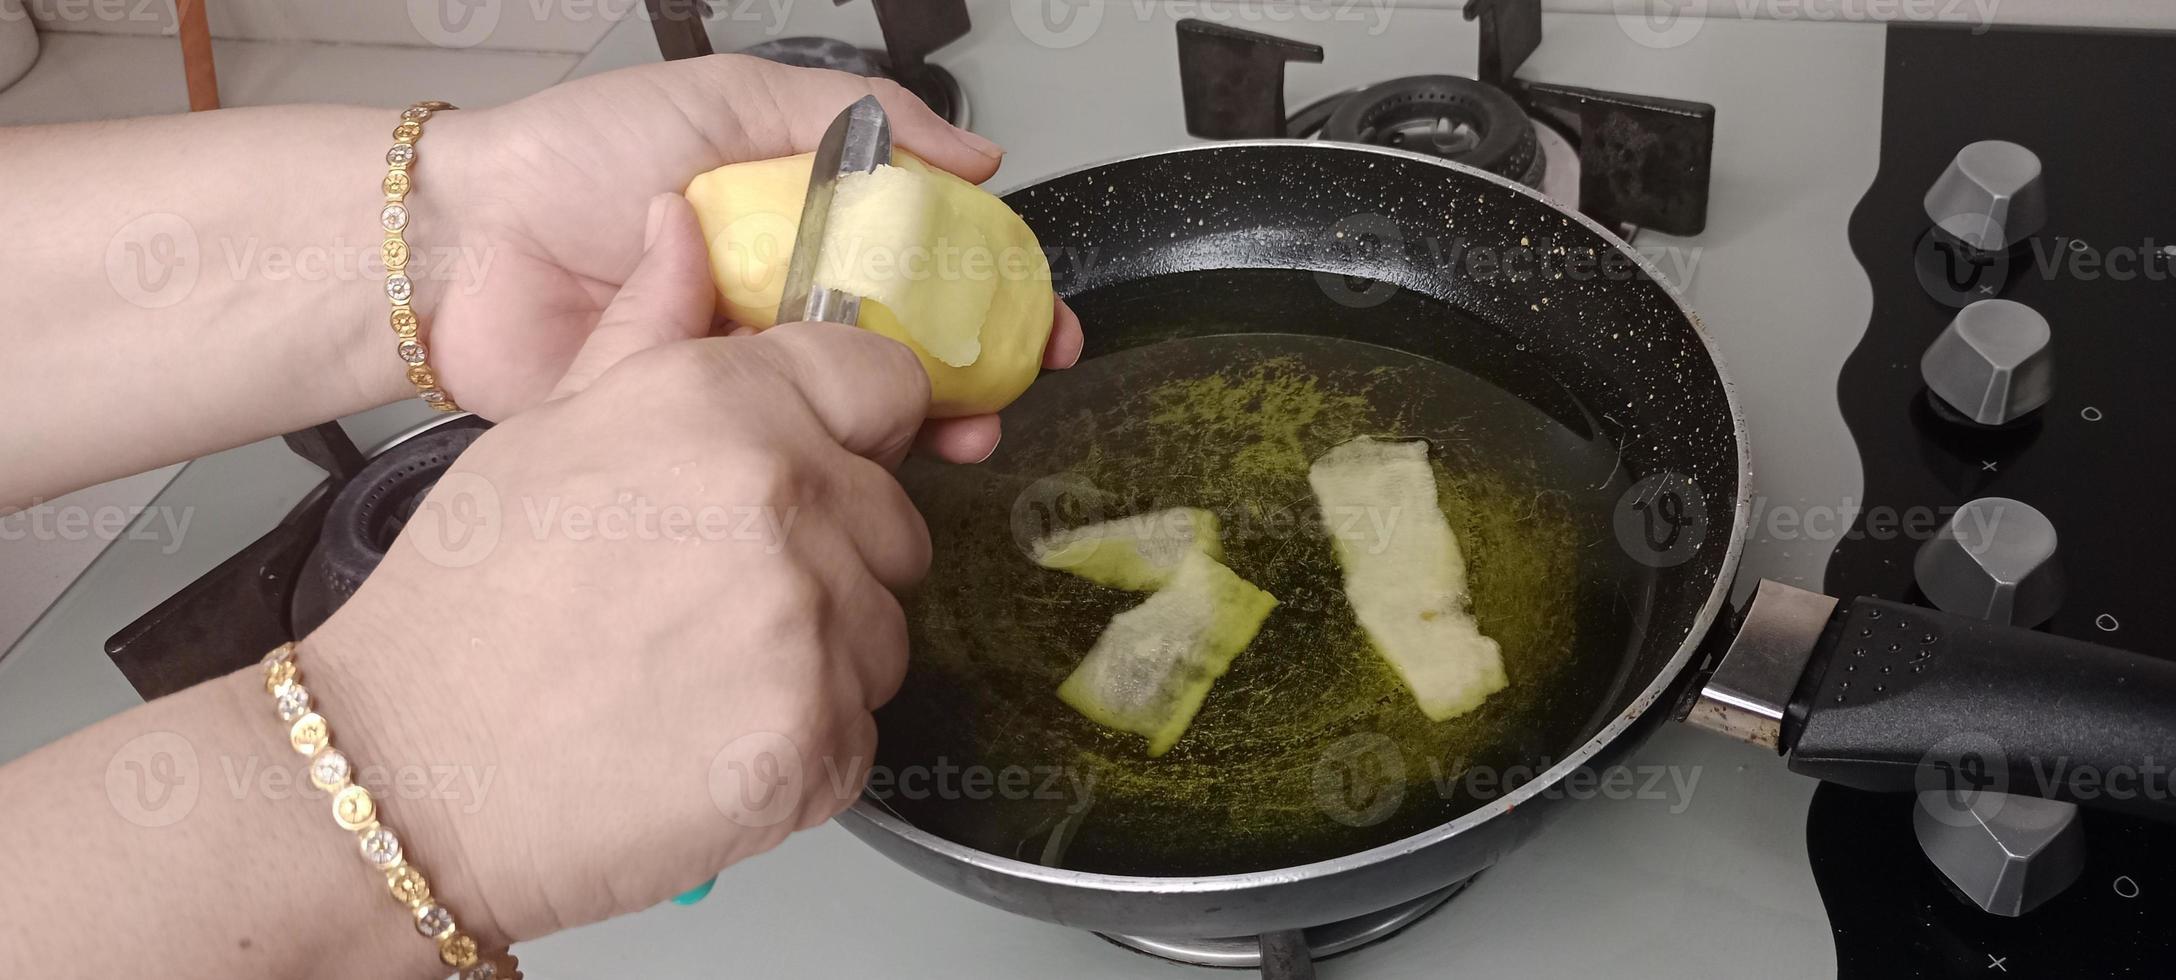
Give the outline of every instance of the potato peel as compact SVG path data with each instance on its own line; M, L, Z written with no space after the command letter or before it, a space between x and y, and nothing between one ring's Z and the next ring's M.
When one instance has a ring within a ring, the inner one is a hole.
M1427 457L1427 443L1416 440L1386 440L1363 436L1333 447L1310 466L1309 479L1342 569L1347 597L1372 646L1398 674L1429 718L1441 722L1472 710L1508 684L1498 642L1482 634L1471 610L1464 559L1453 531L1438 504L1435 476Z
M1183 736L1216 680L1227 672L1233 659L1249 645L1278 600L1199 551L1189 552L1167 584L1137 606L1115 616L1081 663L1059 687L1058 697L1086 717L1107 727L1144 736L1149 757L1163 756Z

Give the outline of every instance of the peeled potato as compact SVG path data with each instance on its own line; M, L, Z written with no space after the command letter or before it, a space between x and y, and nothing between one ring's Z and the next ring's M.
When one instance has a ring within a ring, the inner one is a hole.
M910 346L932 380L932 418L995 413L1016 398L1037 375L1049 334L1054 302L1049 269L1032 230L997 197L906 152L894 151L893 166L840 179L817 283L862 295L861 326ZM727 165L697 177L686 190L710 247L712 269L725 315L736 322L762 329L774 324L798 228L813 155Z

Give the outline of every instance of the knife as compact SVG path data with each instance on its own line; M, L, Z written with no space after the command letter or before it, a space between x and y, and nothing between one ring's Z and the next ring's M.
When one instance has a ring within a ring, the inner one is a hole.
M816 286L815 278L822 259L822 246L838 179L848 174L870 172L891 160L891 137L888 118L876 97L870 94L850 105L834 119L817 147L776 322L821 321L858 325L861 296Z

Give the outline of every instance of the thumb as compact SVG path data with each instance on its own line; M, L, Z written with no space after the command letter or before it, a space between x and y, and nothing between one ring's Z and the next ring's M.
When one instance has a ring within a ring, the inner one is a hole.
M584 389L609 368L633 354L674 341L706 336L710 329L715 299L707 250L700 227L688 202L676 193L661 193L651 200L646 220L643 255L552 392L554 400Z

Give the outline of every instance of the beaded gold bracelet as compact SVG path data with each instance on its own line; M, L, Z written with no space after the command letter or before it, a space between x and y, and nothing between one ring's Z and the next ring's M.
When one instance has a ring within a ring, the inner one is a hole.
M407 376L424 401L440 411L453 412L460 409L440 384L427 362L428 351L420 336L420 324L411 303L415 289L413 281L406 273L410 250L404 236L410 217L405 200L413 185L413 166L424 123L433 113L457 108L443 101L422 101L402 111L400 123L393 132L394 144L386 153L388 169L381 186L386 200L379 217L386 236L383 244L384 288L391 305L390 323L398 339L396 351L407 366Z
M460 980L519 980L518 963L510 952L483 953L474 938L459 930L451 911L435 900L424 874L407 861L397 834L378 820L377 804L367 788L352 782L353 766L346 756L331 745L329 723L313 709L313 698L302 685L293 641L274 649L262 659L265 690L273 696L278 717L290 724L289 745L309 759L307 774L311 784L332 795L333 818L340 827L354 833L362 858L383 875L390 895L410 911L416 930L436 944L441 961L456 971Z

